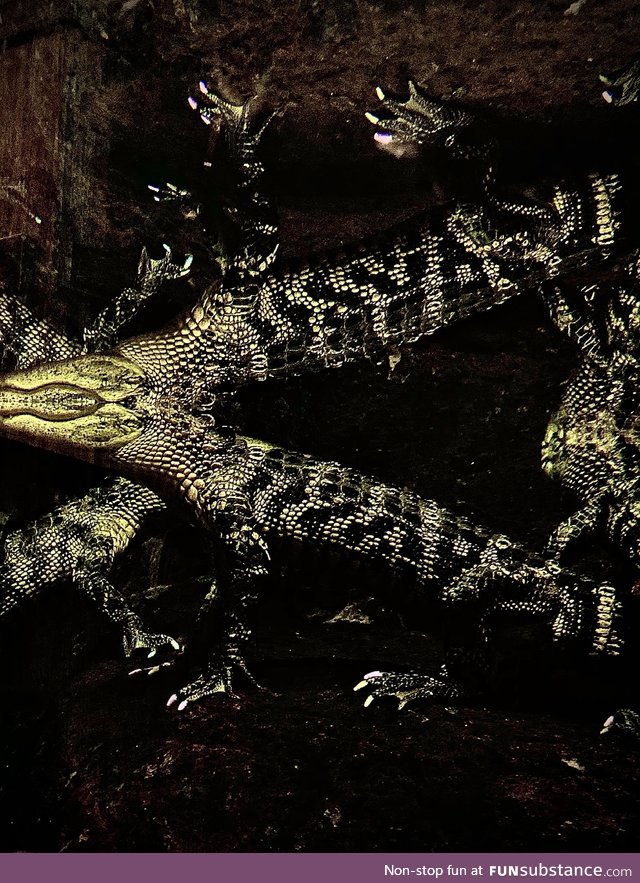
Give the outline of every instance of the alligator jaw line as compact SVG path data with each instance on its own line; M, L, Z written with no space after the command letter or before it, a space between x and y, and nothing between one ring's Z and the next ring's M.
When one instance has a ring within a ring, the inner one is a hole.
M101 355L82 357L68 361L39 366L34 369L5 375L0 380L0 432L10 438L94 461L101 459L100 453L120 447L138 437L142 431L142 420L128 403L142 390L144 374L138 365L120 356Z

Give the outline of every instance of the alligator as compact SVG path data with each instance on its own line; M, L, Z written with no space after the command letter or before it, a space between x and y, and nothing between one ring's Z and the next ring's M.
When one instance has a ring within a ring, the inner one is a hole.
M209 482L219 481L221 472L235 472L227 486L236 495L244 493L251 508L251 519L261 530L251 538L268 561L270 547L304 543L348 553L350 557L378 564L408 592L417 594L421 609L448 616L452 640L443 669L435 676L417 672L370 672L354 689L367 688L367 706L377 696L396 696L400 708L419 698L456 699L468 692L488 663L492 621L498 614L540 621L549 627L549 637L580 651L615 656L622 645L617 628L621 607L611 584L598 585L549 560L531 554L516 543L407 490L390 487L336 463L325 462L236 434L224 440L236 450L221 467L211 464ZM149 631L107 577L116 555L122 553L146 520L167 511L162 499L142 484L120 477L7 536L0 578L4 593L0 616L56 581L71 578L122 631L126 655L145 649L151 659L159 649L181 649L173 637ZM266 562L249 560L246 553L235 575L237 585L228 577L220 600L215 580L203 604L203 612L217 611L221 599L224 646L217 647L203 674L168 700L182 710L192 701L219 691L230 692L232 667L246 668L240 650L250 635L242 614L254 598L249 581L262 575ZM39 332L72 350L75 344L39 320L31 320L29 339L35 343ZM28 313L4 296L2 313L26 326ZM164 661L131 672L155 673L171 663ZM205 448L216 435L209 429L200 440ZM455 642L459 630L465 633L465 644ZM246 517L236 531L246 530Z
M147 504L151 510L163 506L159 499L176 502L215 538L215 575L203 607L217 628L217 645L203 673L169 700L180 708L202 697L231 690L234 670L247 671L242 651L250 632L245 618L268 568L273 540L333 546L381 564L457 620L472 614L471 646L453 648L439 676L371 672L358 687L369 689L369 697L394 694L402 704L420 697L456 697L484 651L495 612L542 618L555 638L578 643L594 652L618 653L618 601L611 585L596 585L550 560L530 555L518 545L411 493L387 486L340 466L291 452L217 424L214 411L241 384L373 357L415 340L473 312L500 304L527 287L610 256L623 239L633 211L627 188L617 175L592 175L576 185L554 185L548 197L504 198L487 171L485 202L444 209L440 216L421 216L380 239L290 268L278 264L274 207L262 192L263 168L257 153L264 126L251 123L248 103L236 106L200 84L204 99L189 101L208 124L223 124L235 160L240 246L223 261L223 275L172 328L124 341L110 349L27 367L0 378L0 434L99 464L121 476L106 494L86 498L85 512L95 507L108 522L140 482L154 491ZM380 142L443 140L454 152L466 157L469 115L430 100L412 83L407 100L399 100L378 92L387 116L371 115ZM98 555L74 548L55 572L70 571L116 621L124 623L125 648L135 647L141 630L104 583L104 571L125 542L84 524L85 540L107 552ZM8 544L2 579L11 586L25 544L17 537ZM73 503L54 518L53 531L79 522ZM51 546L40 528L28 552L34 559ZM92 338L107 341L120 322L107 319ZM180 276L188 266L173 264L167 255L167 274ZM130 517L125 535L134 534L139 520ZM174 647L174 639L160 635L158 643Z

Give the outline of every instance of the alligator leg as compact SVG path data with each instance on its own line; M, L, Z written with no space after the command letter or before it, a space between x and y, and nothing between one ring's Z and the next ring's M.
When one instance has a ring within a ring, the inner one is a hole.
M127 287L120 292L113 301L98 314L91 324L83 330L84 350L94 352L108 350L117 343L120 332L134 317L145 302L154 296L165 281L181 278L188 274L192 261L192 256L188 254L182 264L172 261L171 248L165 244L163 257L158 259L150 258L145 247L143 248L138 267L136 287Z
M571 298L566 290L557 285L551 284L543 284L538 288L542 298L549 311L552 320L559 330L566 335L578 345L586 357L603 366L607 363L602 331L589 313L588 305L596 299L600 287L596 285L581 288L579 299Z
M165 506L154 493L141 486L120 478L106 487L94 489L84 498L67 504L24 529L12 532L6 538L3 561L0 567L0 585L4 589L0 609L0 615L5 615L27 597L33 596L59 580L72 579L75 585L93 600L112 622L120 626L126 655L143 650L152 655L162 646L179 650L179 644L170 636L150 632L107 578L116 555L124 551L141 526L143 520L162 511Z
M391 697L398 699L398 711L402 710L406 705L417 700L444 701L460 699L464 694L463 689L457 684L450 681L446 676L445 669L442 677L434 677L416 672L384 672L376 670L364 675L362 680L354 687L354 691L367 690L367 696L363 706L368 707L376 698Z
M433 676L416 672L369 672L353 689L367 691L366 707L377 697L395 697L399 703L399 711L411 702L421 699L436 701L458 699L465 695L468 687L479 683L479 677L488 669L488 652L491 641L491 621L498 613L517 614L550 620L553 639L562 642L579 640L584 628L585 600L576 595L571 573L562 570L553 562L519 560L521 551L505 537L495 535L484 552L480 563L467 569L443 591L443 601L447 614L447 624L455 643L447 650L446 661L439 675ZM614 589L606 584L592 590L597 596L595 622L590 638L593 652L618 653L618 639L612 626L617 613Z
M367 118L377 126L376 139L382 143L394 138L419 144L442 143L454 156L480 161L485 193L490 204L498 213L498 218L491 218L485 208L462 205L450 216L449 227L456 240L481 259L489 281L494 288L508 287L507 280L501 277L500 260L531 261L544 264L551 275L557 259L552 243L560 218L552 206L539 204L527 199L516 201L498 196L494 184L493 160L497 145L478 132L478 121L472 113L457 106L428 97L420 87L410 80L408 100L391 99L379 86L376 92L389 116L383 119L375 114L367 113ZM513 227L514 216L519 222L518 228ZM506 216L509 221L506 225L499 216Z
M384 118L369 112L365 115L377 128L375 139L383 145L398 140L420 144L438 144L444 146L454 157L480 162L484 191L488 201L499 213L508 217L512 229L514 218L534 228L532 232L522 229L514 233L511 229L498 237L485 235L485 241L493 243L493 249L497 253L507 250L520 259L526 259L534 246L542 250L537 259L546 262L552 269L555 256L548 246L557 234L560 218L554 207L524 197L516 200L500 195L495 186L494 162L497 154L497 144L481 130L481 123L473 113L453 104L437 100L426 95L423 88L409 80L409 97L403 101L390 97L378 86L377 93L387 114ZM477 220L470 219L477 228ZM465 206L461 210L464 217Z
M148 631L107 577L115 556L124 550L147 518L166 510L163 501L149 490L126 479L117 478L106 487L92 490L84 498L57 509L53 514L7 536L4 549L4 559L0 567L0 616L6 614L24 599L33 596L58 580L71 578L80 590L88 594L111 620L121 626L126 654L145 649L152 653L159 647L179 648L174 638ZM78 355L82 350L81 345L63 335L47 323L36 319L24 305L4 292L0 292L0 339L4 345L4 361L28 368L46 357L55 361ZM179 271L180 267L172 264L168 252L163 261L141 260L141 287L153 294L167 273ZM106 343L105 335L94 334L94 344Z
M239 245L230 258L225 281L226 287L235 289L238 296L248 287L251 292L273 264L279 246L277 215L274 203L265 192L264 182L265 168L257 154L262 137L268 125L276 114L271 114L262 124L256 124L251 115L252 100L239 104L234 104L218 94L210 90L205 82L201 80L199 88L204 98L199 101L191 97L190 104L207 124L218 122L222 127L228 150L233 181L233 213L239 232Z
M603 523L608 501L608 495L604 494L595 497L588 501L585 505L556 527L550 535L545 547L546 552L551 558L559 560L568 547L585 536L596 532Z
M214 588L204 601L199 618L201 631L198 643L213 640L214 646L203 672L193 681L186 685L169 699L168 706L177 703L178 710L182 710L189 704L219 693L232 694L234 674L239 671L255 686L259 686L248 669L244 656L244 650L252 633L247 623L248 611L257 599L261 582L267 574L269 554L262 532L251 515L242 507L243 511L234 514L225 513L222 519L217 519L220 542L217 546L215 560L217 579Z

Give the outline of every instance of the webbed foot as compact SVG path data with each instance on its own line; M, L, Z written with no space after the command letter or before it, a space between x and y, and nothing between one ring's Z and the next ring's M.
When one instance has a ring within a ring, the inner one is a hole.
M390 97L380 86L376 87L376 93L385 110L385 116L381 117L374 113L369 112L365 114L368 120L376 126L375 140L384 146L396 141L409 142L420 145L437 143L457 151L462 146L459 142L459 134L473 123L474 117L468 112L456 106L428 97L414 81L408 81L409 97L403 100ZM479 154L467 145L463 151L465 155ZM482 146L482 155L486 154L486 145Z
M355 692L366 688L369 692L364 704L366 708L377 698L385 696L393 696L399 700L398 710L402 709L409 703L418 699L428 699L433 700L458 698L462 692L460 688L443 677L437 678L414 672L386 672L375 671L368 673L354 688Z

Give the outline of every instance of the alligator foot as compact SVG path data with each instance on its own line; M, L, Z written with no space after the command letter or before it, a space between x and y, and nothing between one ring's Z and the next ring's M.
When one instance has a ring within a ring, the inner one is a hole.
M235 695L232 687L235 671L240 671L251 684L259 689L265 689L256 680L250 672L243 657L236 651L228 651L222 660L218 658L208 664L206 670L195 679L170 697L167 703L167 708L177 704L177 711L183 711L187 705L218 694L223 693L231 697Z
M155 291L159 285L165 281L185 277L189 272L194 257L190 254L186 255L184 261L180 263L173 261L171 249L168 244L163 243L164 255L160 258L150 258L145 247L142 251L138 267L138 284L141 290L145 292Z
M179 187L170 182L166 182L160 185L150 184L147 185L148 189L152 192L154 201L159 202L169 202L188 203L193 200L193 194L188 190Z
M605 101L618 105L630 104L639 100L640 96L640 57L636 57L630 63L620 70L609 75L600 73L599 79L607 87L602 94Z
M192 254L186 255L183 262L173 262L170 245L163 244L164 254L161 258L151 258L145 247L142 250L137 273L137 287L133 288L129 287L120 292L116 299L98 314L93 322L85 328L83 334L85 349L91 351L107 349L115 344L123 327L127 325L138 312L143 303L153 297L164 282L181 278L189 273L193 258Z
M277 237L277 212L273 201L263 189L265 169L257 154L261 139L268 125L280 112L280 108L258 123L250 111L254 99L236 105L210 89L203 80L198 86L207 103L189 97L189 104L201 117L206 124L218 123L225 138L233 170L234 189L232 218L240 233L240 243L235 256L230 263L238 276L235 281L240 291L249 282L264 273L273 263L279 245ZM234 276L231 272L226 280L228 289Z
M233 147L248 155L252 156L264 132L276 113L270 114L260 126L254 126L250 111L254 98L240 104L235 104L216 92L211 91L205 81L200 81L199 88L207 103L203 104L191 95L188 100L190 107L197 111L205 124L211 125L215 122L224 126L226 136Z
M398 710L402 709L409 703L418 699L457 699L462 693L461 688L442 677L436 678L413 672L406 673L373 671L369 673L354 688L354 692L366 688L369 692L363 706L368 707L375 699L384 696L393 696L399 700Z
M602 735L612 733L636 739L640 739L640 714L630 709L620 709L609 717L605 722L600 733Z
M464 146L459 136L462 132L470 127L475 120L472 114L458 107L431 98L425 95L421 87L409 80L409 97L403 100L390 97L378 85L376 93L385 110L385 117L367 111L366 118L377 127L375 138L383 147L395 141L409 142L420 145L429 144L438 144L451 149L457 154L467 157L486 155L487 145L476 144L475 148L465 141Z
M171 650L177 653L181 652L181 645L170 635L148 631L142 627L140 621L136 619L135 621L127 623L123 631L123 642L126 657L146 653L149 659L153 658L159 650Z

